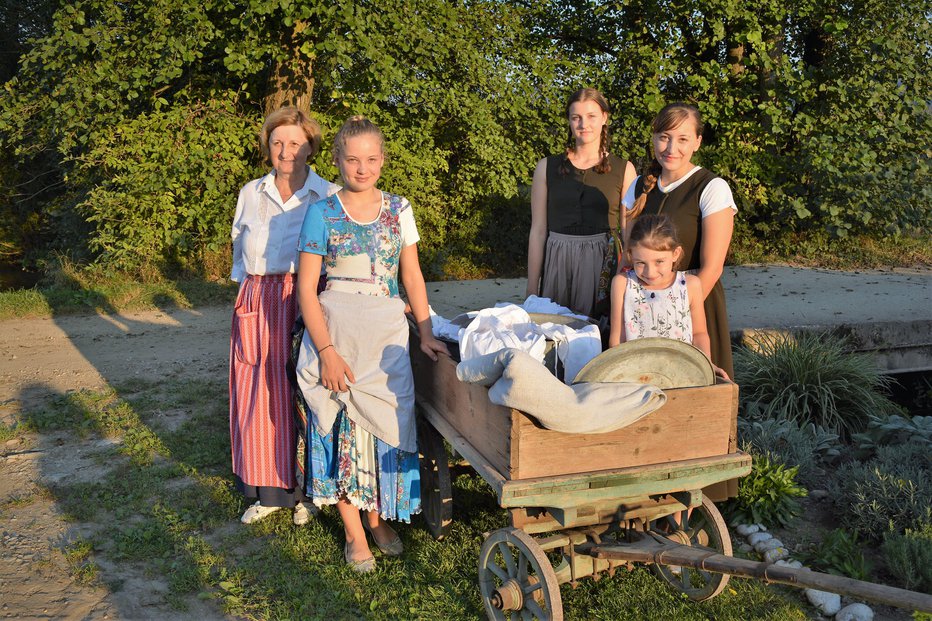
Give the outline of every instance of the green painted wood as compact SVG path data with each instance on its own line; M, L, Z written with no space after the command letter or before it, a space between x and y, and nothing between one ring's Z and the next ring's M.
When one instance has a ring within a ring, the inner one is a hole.
M715 483L743 476L750 472L751 458L743 452L719 457L698 459L655 465L589 473L567 477L548 477L532 480L505 481L499 494L499 501L502 507L526 507L535 506L560 508L564 509L611 499L618 500L645 498L649 496L696 490Z

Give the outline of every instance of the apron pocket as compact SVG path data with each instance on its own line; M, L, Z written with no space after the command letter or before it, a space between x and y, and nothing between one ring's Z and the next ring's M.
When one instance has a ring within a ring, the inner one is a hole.
M260 346L258 331L258 312L250 312L248 313L236 313L235 318L236 329L237 331L234 350L237 361L243 364L253 366L257 364L258 354L258 350Z

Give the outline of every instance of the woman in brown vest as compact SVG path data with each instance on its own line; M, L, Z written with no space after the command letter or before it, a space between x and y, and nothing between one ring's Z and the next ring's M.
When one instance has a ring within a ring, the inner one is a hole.
M692 163L691 158L700 146L704 125L698 109L689 104L673 103L662 109L652 123L652 143L655 158L644 175L636 179L623 199L629 222L640 214L667 214L673 221L684 249L684 264L681 269L690 270L699 277L705 297L704 307L711 344L712 362L733 378L733 365L724 292L720 280L733 231L734 217L737 210L731 191L725 180Z
M595 316L608 313L608 286L612 273L611 269L602 274L607 258L613 255L609 231L619 219L619 198L632 182L636 174L632 164L609 153L609 107L603 95L595 89L585 88L573 93L567 104L566 113L569 124L569 146L565 152L540 159L534 172L531 195L532 220L528 248L528 272L527 295L541 295L580 314Z

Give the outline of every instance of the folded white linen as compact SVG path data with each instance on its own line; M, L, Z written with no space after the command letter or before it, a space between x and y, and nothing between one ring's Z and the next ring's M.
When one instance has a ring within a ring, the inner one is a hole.
M527 353L539 362L543 362L546 345L546 338L529 316L527 312L515 305L511 304L502 307L488 308L479 311L462 333L459 340L461 360L467 360L508 348L518 349Z

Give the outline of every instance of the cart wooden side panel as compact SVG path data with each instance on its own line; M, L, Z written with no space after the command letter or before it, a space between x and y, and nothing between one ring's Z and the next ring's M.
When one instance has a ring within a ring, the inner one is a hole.
M515 480L582 473L726 455L735 452L737 405L737 386L726 381L708 387L667 390L668 401L664 406L629 427L605 434L567 434L545 429L525 413L489 403L487 388L463 383L456 378L455 361L443 356L436 364L419 351L415 336L412 340L412 362L417 390L488 463L507 480Z

